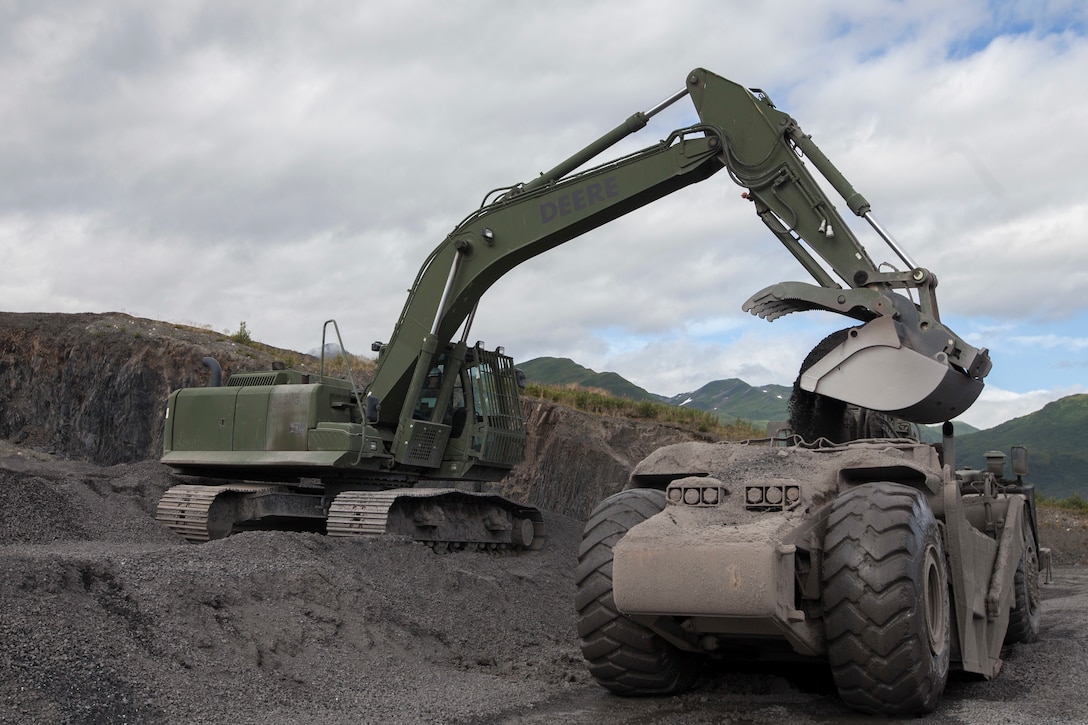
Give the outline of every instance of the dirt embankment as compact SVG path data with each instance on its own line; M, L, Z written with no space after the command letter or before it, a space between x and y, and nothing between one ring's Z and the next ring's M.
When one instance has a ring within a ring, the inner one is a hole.
M1053 508L1045 507L1038 510L1037 518L1041 545L1051 549L1053 561L1060 566L1088 566L1088 514Z
M161 454L164 401L171 391L178 388L206 385L210 372L201 364L205 355L217 358L226 374L232 371L268 368L276 357L271 353L232 342L229 338L210 331L148 320L119 313L87 314L0 313L0 438L62 457L89 461L105 465L149 459Z
M599 502L623 488L636 464L662 445L700 439L698 434L678 427L588 414L541 400L523 400L528 436L524 458L496 488L509 497L530 503L543 509L584 520Z

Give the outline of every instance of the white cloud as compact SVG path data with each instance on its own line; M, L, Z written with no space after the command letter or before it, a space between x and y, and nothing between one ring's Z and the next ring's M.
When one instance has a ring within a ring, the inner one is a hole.
M1088 166L1088 98L1076 93L1088 56L1082 3L896 2L683 3L559 1L547 4L405 2L149 3L116 1L8 5L0 9L0 199L0 307L12 310L121 311L233 330L241 319L262 342L298 349L314 348L324 319L339 318L348 346L365 351L373 339L387 339L416 271L429 251L494 188L532 179L613 127L682 87L688 70L700 65L766 91L807 130L873 205L874 212L920 263L939 274L942 312L955 315L1001 361L1028 342L1043 350L1052 338L1083 338L1053 325L1084 315ZM732 182L722 173L511 271L484 297L474 334L523 358L563 355L595 369L612 369L655 392L671 394L723 377L789 385L807 349L841 322L806 313L770 325L740 312L740 302L765 285L806 275L765 230ZM646 147L697 117L684 99L606 156ZM1017 379L1021 394L1053 386L1027 365ZM866 233L877 259L891 257Z
M1088 350L1088 337L1071 337L1052 334L1046 335L1022 336L1014 336L1009 339L1010 344L1025 348L1036 349L1074 351Z
M1080 385L1016 393L990 386L985 387L979 398L968 412L958 418L979 429L987 429L1009 420L1035 412L1051 402L1070 395L1088 393L1088 386Z

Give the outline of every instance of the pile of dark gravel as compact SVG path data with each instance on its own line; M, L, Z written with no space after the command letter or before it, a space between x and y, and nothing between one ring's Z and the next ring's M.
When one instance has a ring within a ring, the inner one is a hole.
M252 532L198 546L187 543L152 520L154 504L171 479L156 462L101 468L87 464L0 457L0 568L0 722L83 723L120 722L459 722L503 717L588 679L574 629L572 573L581 524L549 514L549 539L544 551L524 555L438 554L405 539L340 540L302 533Z

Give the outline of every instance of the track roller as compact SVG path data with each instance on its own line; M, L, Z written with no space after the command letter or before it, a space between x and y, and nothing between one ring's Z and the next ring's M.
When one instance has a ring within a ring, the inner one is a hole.
M404 535L429 545L437 551L456 550L492 550L507 549L540 550L545 540L543 517L538 509L513 503L495 494L470 492L453 489L393 489L381 491L347 491L336 496L330 507L327 522L327 533L331 536L376 536L384 534Z

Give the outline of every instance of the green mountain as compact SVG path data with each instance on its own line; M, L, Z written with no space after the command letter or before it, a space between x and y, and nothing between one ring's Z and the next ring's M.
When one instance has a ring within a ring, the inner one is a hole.
M584 367L566 358L543 357L516 364L529 381L544 385L559 387L572 384L587 388L601 389L615 396L641 402L642 401L660 402L664 400L661 396L650 393L613 372L599 373Z
M920 441L928 443L934 443L939 442L943 439L942 427L941 423L936 425L920 425ZM955 421L955 434L958 440L960 436L978 432L980 429L960 421Z
M693 392L684 393L665 400L672 405L690 407L714 413L720 421L729 422L739 418L759 423L765 423L772 420L787 420L789 416L788 407L792 388L780 385L752 386L739 379L729 379L710 382Z
M1085 444L1088 434L1088 393L1065 397L1048 404L1038 411L1006 422L993 428L958 437L956 443L957 468L967 467L980 468L984 466L984 456L987 451L998 450L1008 455L1012 445L1025 445L1028 450L1029 474L1026 479L1035 485L1037 490L1049 497L1065 498L1075 494L1088 499L1088 483L1083 472L1088 468L1088 449Z
M957 467L983 468L985 452L998 449L1007 455L1014 444L1028 447L1029 470L1028 481L1034 483L1038 491L1049 497L1065 498L1075 494L1088 499L1088 481L1083 473L1088 467L1088 393L1062 398L1033 413L981 431L961 422L956 423L956 451ZM739 418L759 425L768 421L788 419L788 403L792 388L780 385L752 386L738 379L713 381L695 391L668 398L648 392L613 372L598 373L564 358L538 358L518 365L530 381L552 386L572 384L604 390L613 395L637 401L662 402L712 412L722 421L727 423ZM941 437L941 426L920 426L924 442L938 442Z
M779 385L754 387L738 379L713 381L693 392L685 393L669 398L651 393L612 372L598 373L565 358L541 357L517 365L530 381L549 386L561 386L573 384L588 388L602 389L613 395L637 401L665 402L673 405L689 407L714 413L719 420L727 423L739 419L762 423L772 420L786 420L788 416L788 404L791 388Z

